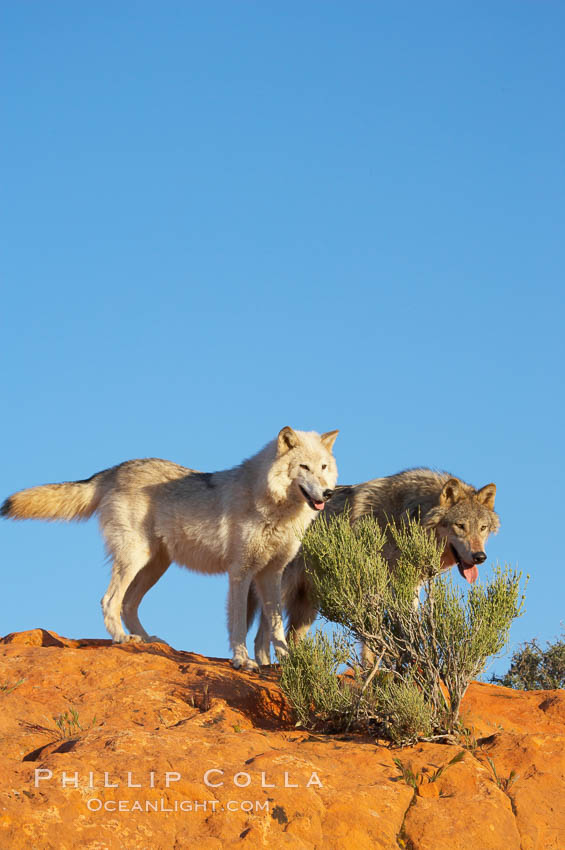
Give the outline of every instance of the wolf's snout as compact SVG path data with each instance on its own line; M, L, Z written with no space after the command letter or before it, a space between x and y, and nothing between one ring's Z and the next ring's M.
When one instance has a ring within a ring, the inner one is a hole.
M328 501L332 496L334 492L334 491L330 489L327 489L323 491L323 497L324 501Z
M487 557L485 552L483 551L477 551L472 553L473 562L476 564L481 564L485 561Z

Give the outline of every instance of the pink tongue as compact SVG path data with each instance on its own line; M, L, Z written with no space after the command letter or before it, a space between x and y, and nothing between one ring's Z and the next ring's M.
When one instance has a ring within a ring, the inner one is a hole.
M313 502L314 506L316 510L323 510L325 506L325 503L323 502Z
M479 573L477 565L473 565L469 567L463 567L463 576L469 583L473 583L477 580Z

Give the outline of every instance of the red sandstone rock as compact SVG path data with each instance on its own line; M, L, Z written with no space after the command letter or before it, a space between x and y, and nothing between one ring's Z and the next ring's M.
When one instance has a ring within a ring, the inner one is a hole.
M40 628L0 639L0 736L3 757L0 769L0 848L52 850L129 850L295 848L307 850L395 850L399 847L429 850L565 850L565 694L561 692L518 692L478 683L471 686L464 701L463 718L479 742L434 782L427 779L462 748L429 743L397 750L377 746L370 738L311 735L293 728L290 711L278 687L276 671L263 675L234 671L227 660L206 658L158 644L113 646L110 641L70 640ZM74 707L78 712L78 722L63 741L53 718ZM417 793L397 777L395 756L423 779ZM519 775L516 781L504 788L512 769ZM491 758L498 780L485 756Z

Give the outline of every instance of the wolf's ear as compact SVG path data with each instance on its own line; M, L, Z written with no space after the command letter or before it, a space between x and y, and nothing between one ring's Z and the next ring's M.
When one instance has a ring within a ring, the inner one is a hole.
M496 486L493 482L481 488L476 494L476 499L488 509L493 511L494 509L496 490Z
M322 443L327 450L331 452L336 439L339 432L339 429L323 433L320 438Z
M440 505L442 506L449 507L455 504L465 496L459 480L455 478L450 478L444 485L440 497Z
M299 441L298 435L296 433L290 426L286 426L278 433L277 444L277 454L281 455L290 449L298 445Z

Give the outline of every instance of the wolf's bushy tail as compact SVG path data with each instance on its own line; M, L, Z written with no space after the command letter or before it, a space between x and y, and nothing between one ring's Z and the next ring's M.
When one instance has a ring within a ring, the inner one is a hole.
M104 470L88 479L71 482L43 485L19 491L7 498L0 507L0 516L17 519L25 519L30 518L52 520L85 520L92 516L98 507L103 494L103 477L111 470Z

